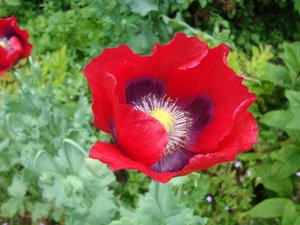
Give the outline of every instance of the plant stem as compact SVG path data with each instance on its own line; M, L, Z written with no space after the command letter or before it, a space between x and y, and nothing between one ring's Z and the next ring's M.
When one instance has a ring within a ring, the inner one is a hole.
M164 212L164 211L160 202L159 195L159 187L160 183L159 182L155 182L155 199L157 204L162 216L164 223L166 218Z
M88 157L88 153L78 144L74 141L70 139L66 138L65 138L62 143L64 146L62 147L65 147L65 144L68 143L72 145L74 147L86 157Z
M17 77L14 72L11 71L11 73L20 90L24 96L26 100L27 98L28 102L30 102L34 108L35 109L37 109L33 102L28 98L28 95L27 97L22 87L17 78Z
M18 80L14 72L11 71L11 73L13 77L19 88L23 94L25 96L26 96L24 90L23 90L21 85Z

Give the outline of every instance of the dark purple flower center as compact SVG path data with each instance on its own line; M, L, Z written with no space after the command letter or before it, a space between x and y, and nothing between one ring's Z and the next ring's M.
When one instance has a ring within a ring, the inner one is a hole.
M181 170L184 166L188 164L189 160L196 155L196 154L188 150L190 145L196 142L198 136L208 124L212 121L214 108L212 101L207 95L202 94L184 99L176 99L174 100L167 97L165 92L166 86L162 80L149 77L145 78L138 78L127 83L126 90L126 98L127 104L131 104L134 109L142 111L155 118L163 124L168 133L168 143L163 156L158 162L151 166L151 169L157 172L173 172Z
M164 155L172 154L174 150L184 146L189 137L189 131L192 124L192 120L189 116L189 113L183 110L173 101L169 98L164 97L158 98L154 95L150 94L141 98L143 99L138 103L132 102L133 108L144 112L158 120L165 128L168 133L168 143Z
M4 30L4 33L3 37L0 37L0 46L1 46L8 50L8 51L12 51L13 49L11 45L10 47L9 40L13 37L19 38L18 39L24 46L24 41L22 37L22 36L19 35L15 30L11 28L8 28Z

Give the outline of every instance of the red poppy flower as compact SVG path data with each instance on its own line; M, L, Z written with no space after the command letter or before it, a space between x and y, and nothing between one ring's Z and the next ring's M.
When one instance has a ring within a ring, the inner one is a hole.
M16 64L19 60L23 58L27 58L30 54L32 49L32 45L28 43L29 35L26 30L22 30L18 27L16 19L13 15L12 17L5 19L0 18L0 72L0 76L4 74L8 70Z
M216 164L234 160L237 153L250 149L257 140L258 133L257 124L251 113L246 110L256 99L255 95L248 92L248 88L242 85L242 80L227 64L226 58L229 52L228 46L222 44L210 50L205 43L194 37L188 38L184 33L177 33L172 41L164 46L156 45L151 55L147 56L142 56L135 54L126 46L121 46L116 48L106 49L89 63L83 71L86 76L92 92L93 101L94 125L101 130L112 134L115 144L97 142L91 149L89 156L109 165L113 171L121 169L138 169L155 180L165 183L175 176L187 175L192 172L206 169Z

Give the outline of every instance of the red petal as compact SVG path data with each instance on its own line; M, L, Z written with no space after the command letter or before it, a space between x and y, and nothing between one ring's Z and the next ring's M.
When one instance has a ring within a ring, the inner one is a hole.
M10 69L9 63L7 58L8 52L6 49L1 46L0 47L0 60L1 58L0 63L0 77L7 71Z
M5 19L0 18L0 37L6 37L7 34L11 35L13 35L6 38L10 38L10 44L13 49L11 52L7 53L8 51L1 47L0 52L0 56L2 59L0 65L0 76L11 67L20 59L28 57L30 54L32 49L32 45L28 43L29 35L27 31L26 30L22 30L18 27L16 19L13 15L12 17Z
M128 46L120 46L116 48L105 49L99 56L93 59L90 63L101 67L105 64L111 61L117 61L123 63L128 61L138 68L129 74L124 73L120 75L115 75L117 81L122 80L122 86L132 79L150 76L154 78L159 77L166 82L170 73L170 71L176 68L184 69L196 66L206 54L208 48L206 42L201 42L198 38L192 37L188 38L184 33L177 33L172 41L163 46L157 45L155 46L151 55L149 56L141 56L133 53ZM106 65L105 69L107 69Z
M9 65L9 63L7 58L8 52L9 54L8 50L7 50L1 46L0 47L0 59L1 57L0 64L0 68L4 67L8 67Z
M90 64L85 68L84 72L92 92L92 96L93 100L92 108L94 116L94 125L99 129L105 132L110 133L110 124L112 117L112 111L117 101L117 96L113 92L116 84L116 80L112 75L102 71L97 71L97 68L92 67L92 64Z
M138 61L143 57L139 55L132 52L132 50L126 45L122 45L115 48L105 48L102 53L98 56L92 59L90 63L89 64L93 63L99 67L100 67L107 63L111 61L115 61L123 63L126 61L132 62L136 62Z
M133 109L132 106L123 106L119 105L116 94L114 94L116 83L115 77L108 73L101 71L94 63L90 63L85 69L84 71L91 89L94 102L93 103L92 107L94 115L94 123L96 127L108 133L112 132L109 124L113 121L115 127L117 142L130 157L138 161L144 162L145 164L150 166L156 162L162 156L168 141L167 133L162 125L155 119L147 115L143 112ZM104 64L110 67L110 72L114 72L116 74L122 73L122 71L130 70L133 66L129 63L125 63L121 64L117 62L111 62L107 64Z
M231 133L222 140L216 152L215 153L201 154L194 157L190 160L188 165L183 168L179 175L185 175L197 171L206 169L215 165L219 163L231 161L235 159L236 154L251 149L253 145L257 142L258 138L258 129L257 124L255 119L250 112L244 111L237 116L234 123Z
M25 30L21 30L17 24L17 21L15 17L13 16L7 19L7 20L11 22L11 26L19 36L22 40L20 40L22 43L22 47L24 50L20 57L20 59L29 57L31 53L33 46L28 42L29 38L29 33ZM0 22L1 24L1 20Z
M135 78L133 72L136 68L133 64L127 61L128 62L121 63L113 60L105 64L100 67L99 66L96 61L92 60L90 64L88 64L86 68L90 71L83 70L85 74L90 74L90 76L94 76L94 79L102 79L97 74L101 72L102 71L104 71L110 74L115 77L116 81L116 85L114 89L111 89L111 92L117 94L118 98L118 102L122 104L126 104L126 100L125 89L127 82ZM93 73L94 75L91 74Z
M139 68L144 70L141 74L148 74L155 78L159 77L161 79L167 82L171 71L177 68L180 69L184 69L193 67L199 64L199 63L206 54L208 49L206 42L201 42L198 38L194 37L188 37L182 33L176 33L172 41L162 46L156 44L151 55L148 57L144 57L145 61L140 61L140 64L134 63Z
M188 37L183 33L176 33L172 41L162 46L156 44L150 56L141 56L132 52L132 51L128 46L124 45L120 46L116 48L107 48L97 57L95 59L98 65L100 66L104 64L113 60L120 62L131 61L134 65L141 66L145 66L150 70L153 68L155 72L158 69L149 62L153 62L158 63L161 68L165 71L166 64L160 62L168 62L168 67L185 69L197 65L200 61L206 54L208 47L206 43L201 41L195 37Z
M244 112L239 113L235 119L234 122L233 127L229 135L224 138L220 143L218 149L218 151L226 152L226 154L232 158L234 158L236 154L251 149L254 144L257 143L258 139L258 128L256 120L253 116L249 111L242 111Z
M124 155L118 147L114 145L97 142L92 148L89 154L89 157L100 160L102 162L109 165L110 169L114 171L122 169L127 169L138 170L149 176L155 180L159 182L165 183L169 181L173 177L177 174L176 172L162 173L157 173L153 171L146 165L141 162L134 161L134 160Z
M9 45L14 49L8 53L7 58L9 62L9 66L11 67L15 65L14 64L18 62L22 57L21 57L24 52L24 50L22 44L18 38L16 37L12 37L9 42Z
M168 142L168 135L162 124L158 121L145 113L138 110L134 110L131 106L127 105L128 106L120 106L114 113L113 117L117 140L116 141L125 153L126 153L134 160L142 162L146 165L150 166L157 162L162 156Z
M171 75L167 88L167 95L173 98L184 98L190 96L195 96L200 93L206 94L210 98L212 99L214 107L214 116L212 121L199 136L195 144L191 146L190 150L201 153L207 153L216 151L219 141L220 141L231 132L233 122L237 113L244 110L252 104L256 100L256 96L248 91L248 88L242 84L243 79L235 74L236 73L224 63L229 50L227 46L222 45L210 50L206 56L197 67L189 69L183 71L179 70L175 70Z

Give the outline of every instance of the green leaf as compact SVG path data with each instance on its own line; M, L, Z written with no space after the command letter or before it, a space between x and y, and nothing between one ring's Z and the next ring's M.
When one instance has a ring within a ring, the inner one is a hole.
M188 176L181 176L173 178L170 182L173 186L179 186L184 184L188 182L189 181Z
M290 79L288 71L285 66L280 65L270 64L269 62L265 68L265 74L262 76L260 78L261 81L269 81L279 86L289 86L290 84Z
M293 225L300 225L300 216L298 216L298 217Z
M34 163L35 169L39 174L45 173L46 174L50 174L53 176L61 177L64 173L65 172L61 169L63 168L58 167L54 161L53 157L49 155L46 151L42 150L40 151L39 151L35 157Z
M8 187L8 191L9 195L17 198L21 198L25 196L27 190L27 186L25 182L22 181L20 174L17 173L13 178L13 180L12 184Z
M3 215L10 218L17 214L23 216L25 212L25 206L24 202L25 202L24 198L19 198L11 197L7 202L3 203L1 207L1 212L2 210Z
M300 44L299 42L291 43L284 42L283 44L284 52L285 53L281 54L281 58L282 58L286 66L287 66L291 73L292 79L295 77L296 77L300 70Z
M3 139L5 140L1 142L0 145L0 152L7 147L8 147L9 143L9 139Z
M267 112L267 113L263 115L263 116L259 121L271 127L280 128L278 129L284 130L286 129L286 125L289 123L292 118L292 116L289 112L282 110L275 110L273 111Z
M26 168L25 167L22 171L22 180L26 182L31 181L29 180L34 180L36 181L38 177L38 175L36 171L32 169Z
M295 91L287 90L285 95L286 95L287 98L289 102L289 107L292 112L294 115L294 116L298 115L298 114L300 110L300 92Z
M149 192L144 196L140 197L139 206L136 211L136 219L140 224L151 225L156 225L164 224L167 220L168 224L193 224L195 220L201 224L205 224L206 220L198 216L193 216L193 210L183 207L178 204L178 199L173 195L172 190L172 184L159 184L159 188L158 199L160 202L163 212L161 212L155 199L155 187L156 183L152 182L149 188ZM177 222L175 223L171 223L172 221Z
M98 160L90 158L85 158L84 161L86 168L93 174L101 178L105 177L108 173L108 169L106 165L102 163Z
M106 188L102 188L95 199L90 209L90 216L92 224L106 225L107 224L112 221L112 219L117 211L117 209L116 205L114 201L114 196L112 191L108 191L108 189Z
M44 126L48 124L49 124L49 123L51 119L51 112L50 110L51 106L48 100L49 99L43 98L41 100L40 106L41 112L37 120L37 124L40 126Z
M158 9L157 4L156 6L155 1L151 0L125 0L125 4L126 2L129 6L132 12L134 12L140 14L141 16L145 16L146 15L151 11L157 11Z
M84 164L83 165L84 156L77 147L77 143L75 142L63 141L62 145L63 149L62 147L58 152L58 156L54 158L57 165L72 173L73 174L78 174L78 173L80 169Z
M57 207L66 206L70 207L74 207L82 201L83 195L83 189L84 191L82 180L76 176L70 175L63 179L59 178L55 178L54 183L52 186L45 184L41 184L40 182L40 186L43 188L43 197L50 201L54 201L56 206Z
M129 219L131 218L122 217L120 220L111 222L109 225L130 225L128 224L133 225L142 225L140 224L139 223L134 221L135 220Z
M278 195L283 197L286 196L290 196L292 192L293 188L293 186L291 181L289 178L278 180L274 180L270 178L264 178L263 180L262 178L262 183L264 186L264 187L277 193L278 193Z
M195 187L199 186L198 185L199 180L201 176L201 174L199 173L194 173L196 172L192 173L186 176L181 176L173 178L169 183L170 183L174 186L177 186L182 185L190 181L191 182L193 182Z
M289 130L290 129L300 130L300 118L299 120L300 116L300 111L296 113L298 114L296 115L295 116L286 126Z
M33 221L36 221L43 218L48 218L48 216L52 208L51 204L49 203L47 203L35 202L32 210L32 217Z
M292 202L290 202L286 204L285 209L283 216L281 225L290 225L294 224L298 216L298 214L296 210L295 204Z
M4 2L8 4L13 6L17 6L21 5L20 1L18 0L4 0Z
M7 171L9 170L11 166L10 161L8 156L10 155L0 152L0 172L3 171Z
M64 200L64 194L63 189L64 191L64 186L62 180L57 178L55 178L52 185L51 186L40 181L39 180L39 185L43 190L43 195L42 193L43 198L49 201L53 201L54 202L56 207L60 207L63 206Z
M280 150L276 156L278 160L274 163L272 167L271 172L274 177L274 179L278 180L286 178L293 174L300 169L300 163L299 165L300 159L300 148L294 145L287 145L280 149Z
M207 1L205 0L199 0L199 4L200 4L202 9L204 9L206 7L207 3Z
M285 207L288 203L292 202L291 200L284 198L272 198L265 200L253 207L252 209L245 213L246 214L254 218L271 218L282 217L284 213L285 209Z

